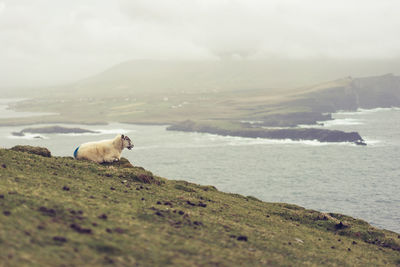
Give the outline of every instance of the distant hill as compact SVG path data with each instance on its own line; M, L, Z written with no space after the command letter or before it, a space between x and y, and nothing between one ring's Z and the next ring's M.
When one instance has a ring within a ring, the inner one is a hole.
M61 87L48 89L57 94L94 97L99 96L110 96L126 94L133 95L168 93L194 92L203 93L244 90L286 90L323 82L346 76L365 76L381 74L389 72L400 72L400 61L361 61L309 60L283 60L272 59L268 60L221 60L207 61L135 60L123 62L89 78Z

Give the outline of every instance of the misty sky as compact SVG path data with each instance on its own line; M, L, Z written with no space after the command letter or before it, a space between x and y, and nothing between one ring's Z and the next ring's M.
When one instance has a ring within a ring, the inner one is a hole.
M219 60L227 57L237 59L300 58L365 58L382 59L400 57L400 2L396 0L274 0L263 1L251 0L78 0L59 1L55 0L0 0L0 88L12 86L43 85L75 80L94 74L122 61L134 59L172 59Z

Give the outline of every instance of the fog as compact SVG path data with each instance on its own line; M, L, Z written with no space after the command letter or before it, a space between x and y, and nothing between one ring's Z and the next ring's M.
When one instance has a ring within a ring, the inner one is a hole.
M168 60L266 60L283 60L338 61L355 60L380 61L381 70L383 61L399 62L400 54L399 19L400 3L394 0L334 1L308 0L299 1L289 0L260 1L254 0L162 0L108 1L104 0L66 1L42 0L2 0L0 4L0 89L23 86L45 86L74 81L93 75L121 62L137 59ZM384 71L398 72L389 65Z

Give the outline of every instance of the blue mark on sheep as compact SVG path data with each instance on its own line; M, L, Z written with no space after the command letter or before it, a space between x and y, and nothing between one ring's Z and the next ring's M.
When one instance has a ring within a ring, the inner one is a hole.
M77 159L77 153L80 147L79 145L75 150L73 154L75 159L76 157Z

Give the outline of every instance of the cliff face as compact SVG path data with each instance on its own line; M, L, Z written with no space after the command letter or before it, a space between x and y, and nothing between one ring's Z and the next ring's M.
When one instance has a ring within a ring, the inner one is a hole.
M309 112L300 112L269 115L258 119L262 120L262 125L273 127L277 126L288 127L292 127L301 124L314 124L318 121L330 120L332 118L330 114L341 110L355 111L360 108L364 109L400 107L400 77L388 73L387 75L372 77L349 79L345 86L329 87L303 94L297 95L295 99L278 105L289 110L294 107L310 110Z
M323 213L284 203L265 203L255 198L220 192L211 186L203 186L181 181L167 180L156 176L140 167L134 167L126 162L105 165L75 160L69 157L43 157L37 148L22 147L17 151L0 149L0 263L6 266L58 266L65 265L84 266L88 265L99 266L106 265L127 266L278 266L323 265L327 263L336 266L370 266L395 265L400 263L400 237L395 233L374 228L364 221L333 213Z
M352 79L347 86L334 88L330 88L305 95L303 100L305 99L309 99L309 104L314 111L323 112L334 112L340 110L356 110L359 108L369 109L383 107L383 108L400 106L400 77L389 74L387 75L372 77Z
M400 106L400 77L390 74L381 76L362 78L355 79L351 84L351 88L354 92L358 107L368 109L372 108Z

